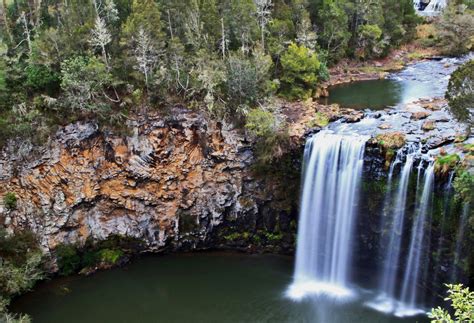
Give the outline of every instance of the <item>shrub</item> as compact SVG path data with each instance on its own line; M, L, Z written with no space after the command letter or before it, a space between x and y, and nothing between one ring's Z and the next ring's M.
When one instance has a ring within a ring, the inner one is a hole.
M10 262L14 264L19 266L25 263L31 253L35 253L39 251L38 241L34 233L30 231L24 231L18 232L12 235L8 235L5 230L0 230L0 257L6 259Z
M4 204L7 209L12 210L16 208L17 204L17 198L15 193L11 192L7 192L4 196L3 201Z
M98 252L98 258L101 263L111 265L115 265L122 258L124 254L123 251L116 249L103 249Z
M432 322L444 322L448 323L461 322L474 322L474 292L471 292L468 287L464 288L462 284L455 285L451 284L447 284L448 290L448 295L445 299L446 301L450 301L454 310L454 320L447 310L440 307L431 310L431 311L428 315Z
M470 202L470 199L473 199L473 195L472 192L474 192L474 175L471 174L467 171L463 171L459 174L458 174L453 183L453 186L456 193L456 197L459 201L460 200L467 202Z
M75 245L67 244L61 244L56 247L55 252L57 259L58 264L59 274L64 276L73 274L79 270L81 265L81 258Z
M470 10L469 11L465 5L457 5L453 3L448 7L437 25L438 36L439 40L438 43L443 53L447 55L454 55L456 56L465 54L472 50L474 39L472 36L474 33L474 16Z
M450 110L455 117L460 121L465 122L472 122L469 110L474 106L474 60L471 60L458 68L451 76L446 94L446 98L448 101Z
M321 64L316 53L310 50L303 45L299 46L297 44L291 43L287 50L281 57L282 72L281 76L282 88L281 94L289 99L306 99L312 96L318 82L318 77Z
M447 174L449 171L454 169L460 161L460 159L459 155L455 154L450 154L452 155L439 156L436 158L435 165L435 171L436 173Z
M47 67L43 65L30 65L25 69L26 75L26 81L25 85L35 91L45 91L51 94L59 90L60 86L60 80L58 74Z

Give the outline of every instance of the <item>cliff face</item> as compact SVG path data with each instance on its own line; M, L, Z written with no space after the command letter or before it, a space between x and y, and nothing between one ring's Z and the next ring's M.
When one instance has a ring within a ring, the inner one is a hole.
M288 229L295 215L294 206L283 206L282 199L274 194L278 189L253 176L251 168L254 157L249 144L240 131L224 129L221 124L209 121L201 116L183 109L172 111L173 117L155 117L148 120L131 122L132 135L126 136L114 136L100 132L94 123L72 124L58 131L54 139L34 158L30 156L27 160L15 160L15 155L4 151L0 159L0 197L11 191L18 197L17 207L10 211L0 200L0 224L12 231L27 228L37 233L45 250L50 250L60 243L82 243L89 238L100 240L114 234L131 236L145 241L149 250L159 250L167 247L193 249L230 244L247 245L236 240L247 239L259 231L273 241L282 228ZM288 237L286 247L292 249L293 242ZM242 233L229 236L233 231Z

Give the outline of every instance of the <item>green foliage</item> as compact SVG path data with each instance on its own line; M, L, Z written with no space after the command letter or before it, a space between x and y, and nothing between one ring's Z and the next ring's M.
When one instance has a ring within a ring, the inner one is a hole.
M98 252L98 258L101 263L109 265L113 265L117 264L119 260L123 257L124 253L122 250L114 249L103 249Z
M328 125L330 120L329 119L326 115L326 114L319 112L317 112L315 116L316 117L312 119L308 125L308 127L312 128L315 127L324 127Z
M292 43L288 48L281 58L282 71L281 75L282 89L281 94L290 99L306 99L312 96L318 82L319 71L321 64L316 53L303 46Z
M462 170L457 175L453 183L454 190L455 190L457 199L468 203L470 202L474 202L473 199L474 198L472 192L474 192L474 176L468 171Z
M43 65L30 65L25 69L26 75L26 81L25 85L34 91L43 91L51 95L55 93L60 88L59 84L60 82L58 74L54 71Z
M411 0L359 0L273 0L267 8L252 0L180 0L103 0L97 8L94 0L70 0L24 1L8 2L2 16L0 50L0 146L11 138L35 140L39 136L42 142L58 126L81 119L98 119L100 126L122 133L125 118L131 111L146 116L151 110L179 104L208 111L213 119L223 119L240 126L247 111L265 103L269 96L277 92L290 100L311 97L318 81L329 79L328 65L346 57L369 58L383 56L392 48L412 39L418 22Z
M266 137L270 136L278 130L278 125L276 120L274 116L271 112L256 108L250 111L247 117L246 126L245 124L246 129L250 131L254 135L258 137Z
M76 246L69 244L61 244L56 247L55 252L57 259L58 264L59 274L65 276L70 275L76 272L80 269L81 263L81 258L77 249Z
M464 64L455 71L451 76L446 94L446 97L449 103L449 107L454 116L459 120L463 122L472 122L469 110L474 106L474 60L471 60Z
M356 56L363 59L372 58L378 57L382 55L386 42L383 40L382 35L383 34L381 28L377 25L371 25L367 24L359 27L358 47L356 51Z
M471 10L466 9L465 5L457 5L452 1L437 24L438 40L438 45L445 55L453 55L457 56L465 54L472 50L474 43L474 37L472 36L474 33L474 16Z
M44 277L42 266L42 256L36 238L31 232L27 231L19 232L9 236L5 231L0 230L0 322L29 322L28 316L22 315L13 315L8 313L6 308L9 303L11 298L31 289L36 282Z
M17 204L17 197L15 193L13 192L8 192L4 195L3 199L3 203L6 208L10 210L12 210L16 208Z
M436 173L447 174L457 166L461 159L460 159L459 155L455 154L451 154L451 155L438 156L436 159L435 164L435 171Z
M79 56L64 61L61 67L61 85L66 101L67 107L74 111L103 113L108 110L110 106L105 94L105 92L112 84L112 77L103 62L94 57Z
M474 322L474 292L469 291L469 287L465 287L461 284L454 285L452 284L445 284L448 288L448 295L445 299L446 301L450 301L454 312L454 318L449 314L448 310L444 309L440 307L431 310L431 311L428 315L432 322L444 322L448 323L461 322Z

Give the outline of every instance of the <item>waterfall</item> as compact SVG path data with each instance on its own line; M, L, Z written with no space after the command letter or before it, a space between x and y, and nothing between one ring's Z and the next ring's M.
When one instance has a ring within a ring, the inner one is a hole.
M431 0L424 10L426 12L439 12L443 10L447 5L447 0Z
M396 315L403 316L413 315L419 313L423 313L417 307L417 298L420 280L420 269L426 243L425 232L425 226L432 197L434 182L434 163L431 163L426 170L424 176L424 183L421 197L417 211L416 219L414 220L411 234L410 245L408 253L408 259L404 271L401 298L402 305L397 310Z
M465 229L468 224L467 223L469 215L470 205L469 203L465 203L463 208L463 212L460 219L456 242L455 252L454 257L454 263L452 267L451 276L451 281L456 284L458 273L457 267L458 269L460 258L461 260L462 246L463 242L465 233Z
M363 164L365 144L368 138L354 135L349 136L336 134L326 131L322 131L310 138L306 144L304 156L304 169L300 216L298 234L295 273L294 281L287 292L288 296L294 299L300 299L309 294L330 294L337 297L349 297L352 293L350 289L351 248L353 241L353 228L357 212L358 193Z
M379 285L380 294L375 302L368 304L372 307L385 312L390 312L394 310L395 304L394 300L396 291L395 289L401 249L402 236L405 219L407 194L408 190L410 176L413 166L416 152L414 147L409 147L409 151L406 157L405 163L402 169L395 198L395 202L393 212L390 218L391 222L388 229L389 237L382 240L383 245L388 247L381 250L387 250L384 259L383 269Z

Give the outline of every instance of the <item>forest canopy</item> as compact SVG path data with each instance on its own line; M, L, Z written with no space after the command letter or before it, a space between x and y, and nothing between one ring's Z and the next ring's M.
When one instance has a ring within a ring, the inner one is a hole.
M180 103L208 111L213 117L239 120L269 96L275 94L291 99L310 97L317 83L327 78L327 67L345 56L362 60L386 55L390 49L413 39L419 19L414 10L412 0L184 0L180 1L164 0L1 0L0 5L0 142L14 136L34 134L36 138L46 137L55 126L82 119L94 118L106 124L122 124L129 112L147 114L149 110Z

